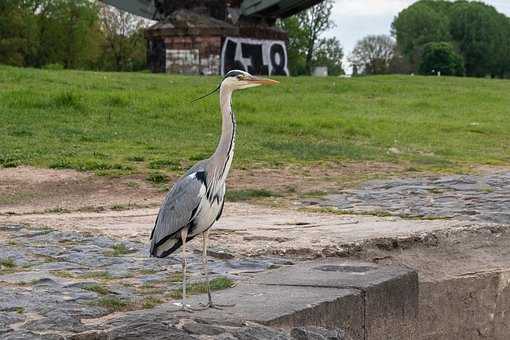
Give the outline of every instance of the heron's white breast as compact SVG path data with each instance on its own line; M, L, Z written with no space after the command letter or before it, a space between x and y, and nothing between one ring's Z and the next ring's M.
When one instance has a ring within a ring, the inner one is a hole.
M202 195L202 197L199 208L197 211L197 215L194 220L195 226L192 231L192 236L199 234L210 228L217 218L223 204L225 189L224 183L217 194L218 199L214 199L215 195L214 194L212 202L208 200L207 195ZM206 190L204 185L204 192Z

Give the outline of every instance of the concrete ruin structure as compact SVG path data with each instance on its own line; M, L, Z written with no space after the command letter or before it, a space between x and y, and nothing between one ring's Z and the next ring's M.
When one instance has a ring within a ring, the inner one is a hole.
M223 75L233 69L241 69L253 74L266 75L289 75L287 51L287 33L276 26L277 19L285 18L313 6L322 0L189 0L185 1L165 0L105 0L105 2L127 11L158 21L157 23L147 29L145 35L148 42L148 63L152 72L165 73L214 75L219 74Z

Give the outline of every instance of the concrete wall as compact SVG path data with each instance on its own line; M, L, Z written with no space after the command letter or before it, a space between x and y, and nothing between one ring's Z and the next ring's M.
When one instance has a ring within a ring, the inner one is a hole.
M166 37L164 40L166 48L166 72L180 74L203 74L207 75L220 73L220 55L222 43L222 38L218 36L177 36L175 37Z
M505 340L510 339L510 271L488 273L474 273L470 275L437 282L420 282L419 313L419 332L422 340L440 340L461 339L466 340L477 339L486 339Z

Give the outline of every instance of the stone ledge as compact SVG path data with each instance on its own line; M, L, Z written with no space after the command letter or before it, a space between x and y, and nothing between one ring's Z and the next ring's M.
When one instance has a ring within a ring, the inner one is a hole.
M237 303L235 307L223 310L223 315L230 318L248 320L286 329L299 326L316 326L342 328L352 338L365 340L386 338L397 339L412 339L415 330L418 313L418 277L416 272L407 268L390 266L378 266L371 263L348 261L329 260L308 262L260 274L253 280L232 289L215 294L216 302L223 304ZM211 316L218 313L207 309L202 315ZM204 297L193 298L195 304Z

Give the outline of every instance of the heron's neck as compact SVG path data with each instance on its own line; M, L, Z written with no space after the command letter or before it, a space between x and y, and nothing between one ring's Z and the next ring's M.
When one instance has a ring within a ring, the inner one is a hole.
M218 179L225 180L230 168L233 157L235 144L236 124L236 119L235 114L232 110L231 106L232 90L226 87L221 86L220 91L220 105L222 116L222 131L220 140L215 152L212 157L214 166L215 166L214 172Z

